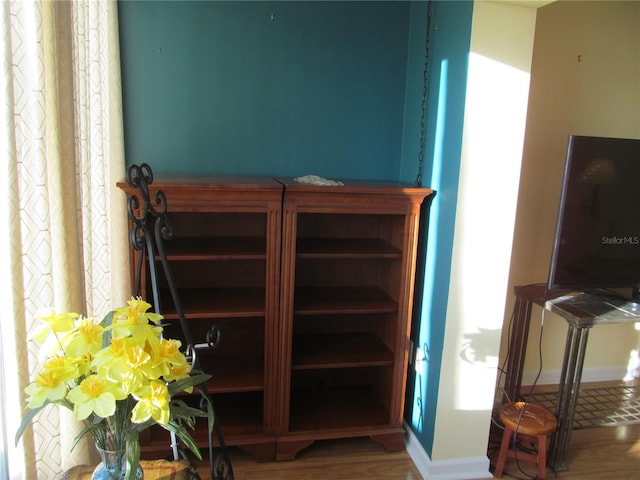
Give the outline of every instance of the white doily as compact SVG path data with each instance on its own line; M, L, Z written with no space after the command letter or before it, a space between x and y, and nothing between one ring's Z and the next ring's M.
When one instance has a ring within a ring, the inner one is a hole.
M294 180L299 183L303 183L316 185L327 186L343 186L344 182L327 179L316 175L303 175L305 176L296 177Z

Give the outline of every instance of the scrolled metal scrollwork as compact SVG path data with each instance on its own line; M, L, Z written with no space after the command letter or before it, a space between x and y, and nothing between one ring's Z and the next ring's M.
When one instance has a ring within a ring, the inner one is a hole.
M206 332L206 342L209 349L216 349L220 343L221 337L221 331L219 325L214 325Z
M162 190L156 190L152 197L149 187L153 182L153 172L148 164L144 163L140 165L131 165L127 172L127 183L138 190L138 194L133 194L128 197L127 206L128 215L132 223L130 238L132 246L137 250L141 250L145 247L146 237L149 232L148 221L154 219L156 236L161 235L164 240L171 240L173 230L167 218L167 201L166 196Z
M164 242L173 238L173 228L167 217L167 198L163 191L158 189L150 196L150 186L153 182L153 172L148 164L144 163L140 165L131 165L127 172L127 183L138 192L128 196L127 209L131 225L129 235L132 248L138 252L134 288L136 295L141 295L141 281L145 259L146 258L155 312L162 314L156 263L159 263L164 272L164 280L170 291L186 344L186 356L190 358L194 369L200 370L199 360L197 354L197 349L214 349L220 341L220 329L216 324L207 331L205 343L196 344L192 336L167 258ZM212 480L234 480L233 471L222 433L218 422L214 420L213 429L209 431L209 467ZM203 399L213 406L206 384L201 384L200 388ZM214 452L213 434L214 432L219 446ZM174 437L174 448L177 448L177 441ZM174 449L174 456L177 460L177 453Z

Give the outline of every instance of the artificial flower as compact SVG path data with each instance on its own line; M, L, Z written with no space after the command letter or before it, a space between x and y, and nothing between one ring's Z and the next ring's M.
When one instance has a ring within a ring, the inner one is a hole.
M212 426L213 412L207 395L203 393L207 406L206 411L191 408L179 400L172 401L172 395L182 391L192 391L194 386L207 380L209 375L193 371L184 354L180 351L181 343L177 340L162 338L161 316L148 310L152 306L140 298L130 300L127 306L110 312L101 322L72 313L49 311L39 317L44 324L38 337L39 342L51 347L50 357L26 389L30 411L23 420L16 435L16 443L34 416L49 404L57 404L73 410L74 418L87 423L77 439L88 432L92 435L98 447L104 450L126 450L129 466L128 472L135 472L139 461L139 446L135 446L139 432L156 423L174 433L201 459L199 449L185 427L193 427L195 416L207 417Z
M59 356L55 356L45 363L42 370L33 382L24 390L29 396L28 401L29 408L37 408L43 405L47 401L54 402L64 398L68 389L68 382L72 380L78 375L78 370L77 366L67 358Z
M168 423L170 414L168 389L164 383L153 380L133 394L138 401L132 412L132 421L135 423L141 423L151 418L160 424L165 425Z
M87 354L94 355L102 348L102 344L104 328L96 322L91 318L78 318L76 327L63 338L64 349L67 354L73 357L79 357Z
M83 420L93 413L100 417L106 418L114 414L116 407L116 398L114 394L115 385L108 382L98 376L98 375L94 374L87 377L77 386L70 390L67 396L68 400L74 405L74 417L78 420Z
M160 315L147 311L152 305L141 299L130 299L127 307L115 309L112 322L112 334L114 338L118 338L132 336L141 342L148 340L152 341L158 338L158 334L163 330L159 327L153 328L149 328L149 321L157 325L162 318Z
M75 319L78 318L78 314L71 312L62 312L58 313L53 309L47 310L49 311L39 313L37 319L45 323L37 333L35 337L37 341L42 342L52 333L55 334L67 332L73 329L75 325Z

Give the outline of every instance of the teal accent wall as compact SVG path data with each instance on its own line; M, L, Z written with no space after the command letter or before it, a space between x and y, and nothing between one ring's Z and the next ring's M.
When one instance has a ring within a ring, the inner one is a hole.
M442 359L449 287L462 146L462 139L473 5L471 1L442 2L436 0L432 5L431 34L427 99L425 168L423 183L438 191L430 206L428 222L423 222L421 231L412 338L426 354L421 375L410 371L406 411L406 417L418 439L431 457L433 449L439 382L454 381L441 377ZM427 15L414 13L414 18ZM415 6L416 10L427 8ZM413 23L417 29L419 24Z
M422 91L426 29L427 2L376 1L368 2L237 2L127 1L118 2L121 50L126 164L148 162L156 173L204 173L291 176L313 173L331 178L415 181L418 170ZM473 1L433 2L432 8L429 87L424 121L426 138L422 184L437 190L429 212L424 207L418 270L412 336L417 344L428 351L425 373L409 377L406 420L430 456L432 452L451 265Z
M426 47L427 2L411 2L408 27L407 58L405 81L405 88L402 151L400 166L400 180L407 182L416 182L420 170L424 169L424 165L420 169L419 164L421 152L422 126L426 127L426 109L423 113L423 107L426 108L426 97L423 105L423 92L425 87ZM425 155L423 160L427 163L431 160ZM423 178L423 185L429 186ZM426 164L427 174L430 168Z
M310 173L330 177L398 180L401 159L410 2L245 2L123 1L118 3L122 70L126 163L148 162L156 172L205 173L295 176Z

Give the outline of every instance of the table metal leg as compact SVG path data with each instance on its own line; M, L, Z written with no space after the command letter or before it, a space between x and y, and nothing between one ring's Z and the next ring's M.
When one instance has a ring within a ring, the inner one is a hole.
M552 437L549 450L548 463L555 472L568 470L566 462L580 386L588 337L590 328L569 325L562 368L555 414L558 420L558 429Z
M521 394L521 385L527 347L531 313L533 303L529 300L518 296L514 307L509 344L509 349L506 368L505 385L504 390L506 402L519 401Z

